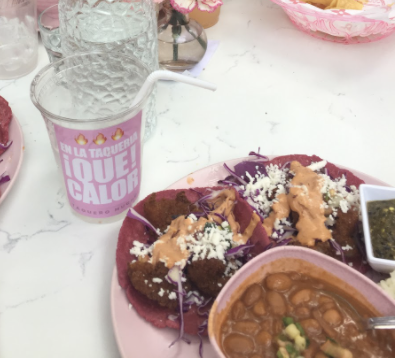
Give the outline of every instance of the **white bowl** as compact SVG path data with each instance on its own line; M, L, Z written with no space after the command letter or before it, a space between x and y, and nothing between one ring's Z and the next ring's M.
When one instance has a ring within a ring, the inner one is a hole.
M371 185L361 184L359 188L360 190L360 196L362 216L363 228L364 232L365 244L368 262L373 269L380 272L388 273L392 272L395 268L395 261L378 258L374 256L371 240L368 216L367 207L367 201L384 200L395 199L395 188Z

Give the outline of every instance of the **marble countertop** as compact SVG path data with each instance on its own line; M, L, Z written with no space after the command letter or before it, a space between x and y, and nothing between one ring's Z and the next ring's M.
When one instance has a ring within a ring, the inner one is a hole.
M159 83L157 99L158 124L152 136L144 145L143 164L143 180L140 197L164 188L189 173L217 162L244 156L260 147L262 154L316 154L332 162L365 172L391 185L395 183L394 73L395 61L394 35L374 43L346 46L315 39L297 30L280 8L267 0L227 0L222 9L219 24L207 30L209 39L220 40L220 46L199 78L218 84L218 90L214 93L177 83ZM25 141L25 154L19 177L7 198L0 206L0 357L119 357L113 333L110 310L110 283L115 260L115 250L121 221L110 224L88 224L72 215L57 175L57 171L43 119L29 99L29 86L36 72L49 62L44 49L40 44L38 68L32 73L16 81L0 81L0 94L8 100L23 129Z

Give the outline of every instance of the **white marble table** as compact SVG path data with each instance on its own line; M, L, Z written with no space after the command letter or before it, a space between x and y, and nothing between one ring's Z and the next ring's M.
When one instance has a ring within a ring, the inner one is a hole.
M214 93L180 84L159 84L157 107L159 121L155 132L144 147L144 169L141 197L167 186L188 173L216 162L243 156L260 146L263 154L313 153L333 162L362 171L393 185L395 181L394 130L394 36L369 44L344 46L315 39L297 30L279 7L267 0L225 0L219 23L207 31L210 39L220 40L220 46L200 78L216 83L219 89ZM25 156L19 178L10 194L0 207L0 357L119 357L112 329L109 300L109 291L118 233L122 221L104 225L85 223L71 214L59 181L44 122L29 98L29 87L34 74L49 61L41 45L38 67L34 73L12 82L0 82L0 94L8 100L23 129L25 140Z

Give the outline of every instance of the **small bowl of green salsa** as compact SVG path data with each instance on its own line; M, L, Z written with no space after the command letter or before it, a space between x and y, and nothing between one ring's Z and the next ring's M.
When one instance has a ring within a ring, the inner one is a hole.
M361 184L360 189L361 207L366 250L368 262L373 269L380 272L391 273L395 268L395 188Z

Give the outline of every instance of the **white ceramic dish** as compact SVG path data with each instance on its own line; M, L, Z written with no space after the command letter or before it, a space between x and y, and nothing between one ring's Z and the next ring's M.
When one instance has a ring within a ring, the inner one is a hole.
M371 240L369 224L367 209L367 202L371 201L380 200L384 200L395 199L395 188L372 185L362 184L360 187L360 199L362 214L362 218L365 242L367 257L369 263L371 267L377 271L381 272L388 273L392 272L395 268L395 261L378 258L374 256Z
M367 308L373 312L386 316L395 315L395 301L375 283L354 269L334 259L316 251L296 246L284 246L267 251L256 257L241 268L227 283L217 297L211 309L208 327L210 341L217 354L220 358L226 358L219 345L219 337L222 325L230 305L239 298L249 285L262 280L268 273L287 272L301 272L316 278L323 279L353 298L359 300Z

